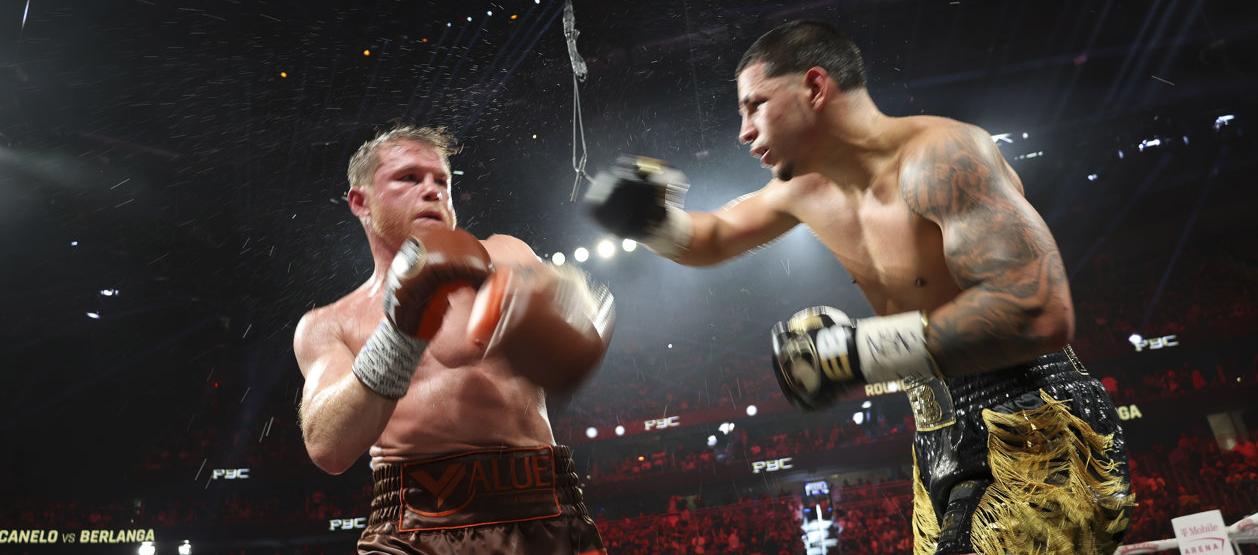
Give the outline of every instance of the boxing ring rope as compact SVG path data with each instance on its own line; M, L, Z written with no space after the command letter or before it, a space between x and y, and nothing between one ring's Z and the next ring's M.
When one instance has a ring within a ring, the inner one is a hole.
M1258 544L1258 513L1254 513L1237 521L1231 525L1227 526L1227 533L1229 541L1233 544L1233 548L1239 553L1239 544ZM1172 538L1120 546L1113 555L1123 555L1143 553L1151 553L1178 550L1180 547L1178 539Z

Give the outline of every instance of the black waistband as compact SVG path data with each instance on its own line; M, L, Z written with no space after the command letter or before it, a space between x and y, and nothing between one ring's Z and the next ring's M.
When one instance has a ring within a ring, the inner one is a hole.
M1055 351L1038 357L1028 363L996 371L947 378L946 382L955 408L959 411L969 412L975 416L984 408L1007 402L1025 393L1043 390L1051 391L1068 384L1093 381L1085 367L1074 355L1073 350L1068 347L1060 351Z

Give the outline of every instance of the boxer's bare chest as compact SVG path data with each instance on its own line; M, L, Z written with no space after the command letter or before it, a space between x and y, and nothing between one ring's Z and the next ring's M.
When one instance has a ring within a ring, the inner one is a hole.
M842 263L878 314L889 314L912 310L931 310L951 300L960 292L945 263L941 231L937 225L911 211L900 196L897 170L878 177L866 188L842 188L832 182L818 179L796 194L795 214Z
M409 391L398 403L380 438L370 450L371 457L384 461L396 461L472 448L507 445L517 446L549 444L553 442L541 389L513 373L505 360L484 356L484 349L468 340L465 331L476 291L469 286L451 293L442 326L425 351ZM345 342L352 352L358 353L382 317L379 296L364 296L346 301L342 319Z

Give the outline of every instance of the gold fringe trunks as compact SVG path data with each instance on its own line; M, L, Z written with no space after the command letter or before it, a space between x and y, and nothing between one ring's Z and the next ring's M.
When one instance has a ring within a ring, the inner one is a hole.
M935 383L934 396L945 396L935 408L943 407L943 426L917 433L914 442L914 515L915 555L960 553L1109 554L1117 547L1128 524L1128 511L1133 504L1125 445L1115 408L1100 382L1091 377L1070 348L1044 355L1025 365L988 373L946 379L945 388Z

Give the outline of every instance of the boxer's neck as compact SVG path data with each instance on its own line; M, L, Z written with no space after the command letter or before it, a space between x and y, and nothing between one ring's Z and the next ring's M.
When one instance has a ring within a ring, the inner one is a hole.
M401 241L389 241L372 230L369 225L364 225L373 261L373 272L363 287L369 288L369 294L374 295L383 289L383 285L393 260L401 246Z
M822 131L817 166L819 172L841 187L867 189L897 150L894 139L890 135L893 119L882 113L874 103L867 90L862 88L839 95L822 114Z

